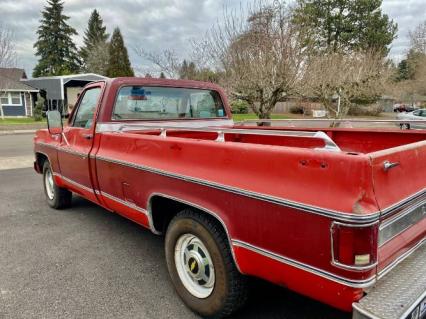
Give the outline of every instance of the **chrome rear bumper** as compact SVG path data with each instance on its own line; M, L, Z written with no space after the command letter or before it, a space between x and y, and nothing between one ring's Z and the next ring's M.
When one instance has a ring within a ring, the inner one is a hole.
M367 318L378 319L422 319L426 318L426 242L424 239L423 242L412 254L400 263L379 280L374 286L367 291L367 295L358 302L353 304L353 319L363 319Z

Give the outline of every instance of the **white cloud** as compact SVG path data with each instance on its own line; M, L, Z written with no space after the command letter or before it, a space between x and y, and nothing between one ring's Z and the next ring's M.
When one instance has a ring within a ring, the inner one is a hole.
M398 37L392 45L391 54L396 60L400 60L406 54L410 44L408 34L410 30L414 29L417 25L426 20L426 0L384 0L382 5L384 13L388 14L394 21L398 23Z
M65 0L65 14L70 17L69 22L80 34L74 39L78 45L82 45L82 37L90 15L93 9L98 8L110 34L115 26L120 27L130 54L132 65L136 68L149 63L136 55L133 49L135 47L142 47L147 50L158 51L167 48L174 50L183 57L189 53L190 47L189 41L193 38L201 38L205 33L221 16L222 9L226 6L234 7L239 6L240 0L119 0ZM1 23L14 31L21 65L30 75L37 60L34 54L33 44L37 38L36 32L43 7L47 3L43 0L0 0L1 4L2 19ZM399 27L398 38L392 46L391 54L398 59L406 52L409 44L408 37L408 31L422 21L426 20L426 0L383 0L383 11L398 23Z

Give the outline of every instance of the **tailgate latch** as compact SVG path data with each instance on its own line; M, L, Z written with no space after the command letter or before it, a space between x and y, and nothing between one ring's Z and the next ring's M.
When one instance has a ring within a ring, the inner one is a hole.
M390 169L400 165L400 163L398 162L392 162L394 163L387 161L386 160L383 164L384 171L388 171Z

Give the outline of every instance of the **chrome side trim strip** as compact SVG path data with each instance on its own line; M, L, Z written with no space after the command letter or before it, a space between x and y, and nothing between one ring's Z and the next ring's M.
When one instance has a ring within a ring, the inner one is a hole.
M46 147L55 149L56 151L58 147L57 146L42 142L37 142L34 144Z
M379 217L383 218L392 213L397 208L406 204L415 198L426 195L426 188L423 189L408 197L401 200L396 203L377 212L372 213L368 215L361 216L324 209L319 207L311 206L274 197L262 194L242 190L235 188L234 192L247 197L249 193L253 193L253 196L248 196L257 198L259 196L268 201L275 203L278 201L282 203L281 205L297 208L310 212L315 212L316 209L318 214L328 217L333 217L339 220L357 223L367 223L376 221ZM90 154L90 158L95 159L103 160L115 163L147 170L149 169L142 166L97 156ZM196 179L175 174L167 173L172 177L195 182ZM58 150L62 150L64 148L41 142L37 142L37 144ZM209 186L213 187L215 183L201 180L198 180ZM163 171L151 168L152 172L156 173ZM222 185L225 188L230 191L230 187ZM343 214L349 215L346 217L342 217ZM81 153L76 153L76 155L84 155ZM101 124L111 125L112 124L102 123Z
M57 146L42 142L37 142L36 144L54 149L58 151L62 151L70 154L85 158L88 157L88 154L87 154L69 149L64 147Z
M409 250L400 256L378 273L378 280L379 280L385 276L388 273L401 262L411 255L413 253L421 246L426 243L426 238L424 238L421 240L414 246Z
M95 191L93 189L79 183L64 176L56 173L54 173L54 175L59 177L65 181L71 184L88 192L95 194Z
M379 239L379 246L382 246L406 230L425 219L426 219L426 199L425 199L418 202L407 207L397 214L393 216L388 220L384 221L380 226Z
M238 270L241 272L239 266L235 257L234 251L232 248L231 236L225 223L219 215L212 211L206 208L188 201L184 200L162 193L153 193L149 196L148 203L148 214L150 225L151 231L156 234L161 235L162 233L155 229L153 221L152 210L152 199L157 196L157 197L161 197L173 200L195 208L208 214L212 216L220 222L225 231L234 262Z
M54 175L59 177L65 181L71 184L84 190L95 194L104 196L110 199L123 205L136 210L146 215L148 215L147 210L144 209L131 202L125 201L112 195L105 192L104 191L94 190L88 187L57 173L54 173Z
M375 283L376 279L374 275L368 279L358 280L345 278L320 269L301 262L295 260L272 252L264 249L242 241L238 240L232 240L232 244L249 250L284 264L295 267L304 271L306 271L337 283L355 288L364 288L369 287Z
M382 217L384 217L388 215L394 211L397 208L406 204L412 200L416 198L426 194L426 188L423 188L423 189L401 200L394 204L383 209L382 210Z
M338 220L357 223L363 223L374 222L378 220L380 213L378 212L371 214L362 216L335 211L291 201L272 196L225 185L201 179L178 174L167 172L163 170L149 167L124 161L101 156L96 156L97 160L103 161L133 168L156 174L189 182L233 193L239 195L252 198L295 209L331 218Z
M101 191L100 194L112 200L137 211L144 214L148 216L147 210L144 209L140 207L135 204L121 199L114 196L103 191Z

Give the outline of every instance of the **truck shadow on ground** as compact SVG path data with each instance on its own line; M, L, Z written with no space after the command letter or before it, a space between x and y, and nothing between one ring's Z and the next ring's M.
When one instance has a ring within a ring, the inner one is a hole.
M233 316L234 319L253 319L257 318L268 319L301 319L305 318L316 319L347 319L351 318L351 314L342 312L308 298L292 292L286 289L255 278L249 278L249 297L246 306ZM93 215L85 222L102 223L107 223L115 226L110 229L120 234L120 243L125 246L120 248L130 251L134 249L141 251L133 251L127 260L122 260L123 263L133 263L133 259L137 254L144 255L145 261L157 264L155 271L160 272L154 276L165 279L163 285L170 286L170 295L163 297L175 299L176 304L180 302L169 281L163 248L164 242L164 238L153 234L148 230L117 214L112 214L82 198L75 196L73 202L72 210L90 212L88 215ZM155 247L155 254L150 254L148 261L146 254L142 250L148 247ZM113 238L118 234L110 234Z

